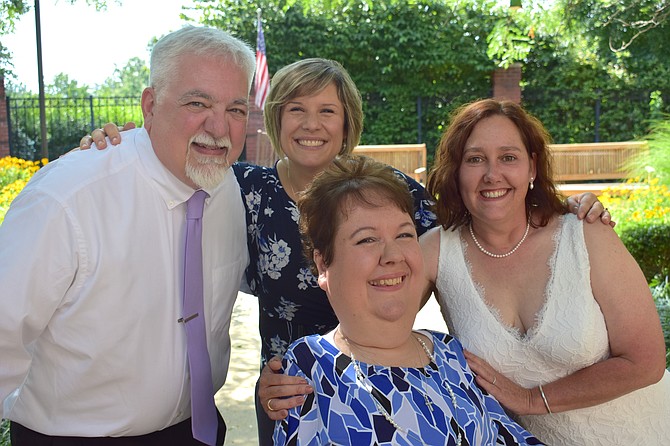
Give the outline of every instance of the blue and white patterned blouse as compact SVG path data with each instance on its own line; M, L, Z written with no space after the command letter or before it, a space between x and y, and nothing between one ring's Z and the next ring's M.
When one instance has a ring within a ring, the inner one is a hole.
M299 215L296 203L287 195L279 179L276 167L265 167L242 163L235 163L233 168L242 192L242 197L246 210L248 244L250 263L245 275L250 291L259 298L259 323L261 343L261 367L274 355L283 355L290 343L303 336L331 331L338 323L324 291L320 289L302 253L298 223ZM408 184L409 189L415 198L415 219L419 236L434 225L436 217L430 210L431 202L426 199L425 191L419 183L397 171Z
M274 445L314 446L319 445L455 445L458 432L462 437L462 445L541 445L540 441L511 419L493 397L483 393L474 381L474 375L467 365L460 342L445 333L422 331L433 340L435 361L422 368L388 367L358 363L365 377L363 382L358 378L350 357L345 355L332 344L332 336L311 335L292 344L284 357L284 374L305 378L315 388L303 405L290 410L288 418L275 424ZM384 408L399 428L394 427L378 409L378 405ZM447 385L453 389L457 402L455 410ZM427 406L424 394L432 401L431 408Z

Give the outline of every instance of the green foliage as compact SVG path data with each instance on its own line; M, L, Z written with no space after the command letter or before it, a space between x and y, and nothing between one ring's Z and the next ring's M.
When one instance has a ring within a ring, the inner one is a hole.
M56 76L53 83L46 86L45 108L49 156L52 160L78 145L82 136L90 132L92 128L99 127L108 122L124 123L128 121L133 121L142 126L143 118L141 111L139 96L142 90L137 91L139 83L148 84L148 69L140 59L131 59L124 68L115 72L117 77L108 79L105 84L109 87L98 90L104 94L114 95L113 97L101 96L97 91L95 97L89 94L89 86L79 86L77 82L62 73ZM13 155L30 160L38 159L41 155L41 139L39 119L38 95L20 88L16 92L11 85L8 96L10 100L10 109ZM117 90L112 90L109 86L128 81L126 85L122 86ZM121 96L124 92L129 92L129 96Z
M80 86L76 80L71 80L68 75L62 73L55 76L53 83L45 87L47 134L50 159L54 159L76 146L83 135L89 133L93 127L98 127L108 122L124 123L131 120L141 126L143 121L139 98L144 88L149 83L149 69L141 58L131 58L122 69L116 68L113 76L107 79L104 84L95 90L95 97L90 94L91 88L86 85ZM7 90L11 101L12 139L13 155L30 160L41 157L41 137L39 125L38 95L27 91L24 86L9 84Z
M665 340L666 348L666 368L670 368L670 281L668 276L657 276L650 285L652 293L660 318Z
M138 126L142 124L143 118L138 97L66 97L49 95L45 98L46 104L46 118L49 158L53 160L78 145L82 136L90 132L92 128L99 127L108 122L124 123L128 121L134 121ZM11 97L12 112L18 116L12 115L12 139L13 147L17 148L11 154L25 159L33 160L41 157L41 138L39 120L39 112L37 94L29 94L19 97Z
M655 121L650 125L651 129L650 133L646 136L649 146L649 151L645 154L632 160L628 166L629 170L636 176L642 177L646 177L651 173L659 179L660 184L670 186L670 115L665 118Z
M497 62L498 67L507 68L511 65L526 60L532 49L534 44L534 29L533 8L526 7L520 10L513 10L507 9L505 16L497 21L487 38L488 46L487 53L488 57Z
M16 20L22 15L26 13L29 9L29 3L24 0L0 0L0 15L3 19L0 23L0 35L8 34L13 32Z
M330 1L232 0L196 2L196 9L202 11L204 24L225 29L249 42L256 42L256 8L261 7L270 73L295 60L310 57L323 57L338 60L347 68L364 97L365 127L362 144L426 142L430 150L436 146L450 111L456 106L476 98L488 96L490 91L490 75L495 66L486 56L486 37L496 18L487 13L496 2L490 0L473 5L455 1L396 1L334 0ZM418 115L419 100L421 104L421 119Z
M624 244L640 266L646 277L649 283L656 277L664 277L670 275L670 224L640 224L631 226L620 232L620 237Z
M615 1L593 0L561 0L564 4L566 15L576 17L574 23L589 23L601 38L603 47L613 52L621 52L631 47L637 40L646 38L648 33L667 25L670 14L670 2L666 0L633 0Z
M84 97L89 95L89 87L86 85L80 86L76 80L71 80L67 74L63 73L59 73L54 78L53 83L45 87L45 94L56 95L63 97Z
M549 25L537 30L536 44L523 65L524 101L528 109L544 122L557 143L604 141L621 141L642 139L647 132L650 118L657 118L664 113L670 113L670 61L667 56L670 52L670 24L666 19L659 21L659 26L642 33L632 40L625 51L615 53L610 47L610 40L621 42L622 36L617 37L622 23L637 23L654 16L648 5L668 5L668 1L628 0L615 2L602 0L557 0L555 9L546 13ZM593 120L597 106L601 111L600 123Z
M9 425L9 421L3 419L0 423L0 446L11 446L10 440Z
M670 113L670 27L666 20L636 37L624 52L612 52L608 42L617 25L612 18L623 18L629 22L654 16L653 3L663 9L669 1L633 0L558 0L554 2L524 0L522 9L510 11L506 2L487 0L476 2L451 0L194 0L194 6L185 8L184 18L192 11L202 15L201 23L227 30L255 46L257 9L261 8L271 74L284 65L306 57L324 57L338 60L349 70L364 98L365 127L362 144L380 144L426 142L430 164L434 150L454 108L466 102L491 95L491 74L496 67L520 62L523 70L523 103L528 110L542 120L557 143L645 139L650 121ZM146 83L148 71L140 59L132 59L92 94L99 96L137 96ZM89 94L77 90L86 88L66 83L64 78L51 92L78 98ZM75 116L67 116L73 135L85 133L91 125ZM29 146L39 142L36 133L20 128L16 137ZM132 119L108 117L118 123ZM96 113L96 123L105 122ZM596 121L596 109L600 109L600 117Z
M14 32L15 23L18 18L29 10L29 5L27 1L23 0L0 0L0 17L3 17L0 21L0 36L12 33ZM0 76L4 76L7 74L11 74L11 54L7 48L3 45L0 39Z
M149 69L145 62L141 58L135 57L128 60L125 66L121 68L116 68L112 77L108 78L103 85L96 90L96 96L115 96L140 97L145 87L149 85Z

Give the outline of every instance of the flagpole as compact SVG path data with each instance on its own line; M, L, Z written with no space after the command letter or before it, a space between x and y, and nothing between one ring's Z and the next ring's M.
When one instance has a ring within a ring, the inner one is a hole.
M262 28L261 12L261 8L257 8L257 37L256 60L255 87L256 92L255 103L258 108L263 109L269 89L269 75L267 63L265 39Z

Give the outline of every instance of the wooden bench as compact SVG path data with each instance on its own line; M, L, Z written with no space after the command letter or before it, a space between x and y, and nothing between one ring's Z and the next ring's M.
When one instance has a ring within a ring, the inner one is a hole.
M567 195L584 192L592 192L599 196L603 189L616 185L628 177L629 173L626 169L627 162L637 156L649 150L647 141L631 141L629 142L587 143L577 144L554 144L549 146L553 159L554 177L558 184L560 191Z
M364 155L392 166L424 185L426 181L427 157L425 144L396 144L394 145L360 145L354 148L354 155Z

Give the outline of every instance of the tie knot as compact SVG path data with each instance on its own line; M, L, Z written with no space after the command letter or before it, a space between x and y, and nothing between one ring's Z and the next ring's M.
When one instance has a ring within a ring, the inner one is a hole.
M186 215L187 219L200 219L202 218L205 199L210 196L205 191L201 190L197 190L187 201L187 210Z

